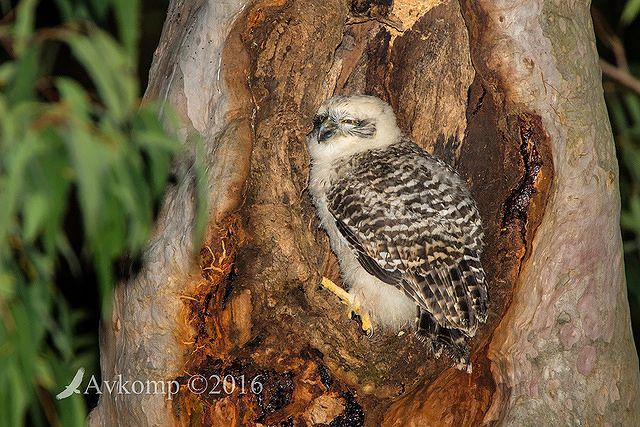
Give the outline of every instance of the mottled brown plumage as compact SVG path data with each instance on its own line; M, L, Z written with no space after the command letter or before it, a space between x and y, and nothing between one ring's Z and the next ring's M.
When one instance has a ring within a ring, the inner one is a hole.
M322 104L314 120L314 130L310 133L308 143L312 161L309 187L323 227L328 231L332 248L339 260L344 281L353 295L371 315L373 322L397 329L415 317L417 307L416 332L439 356L444 345L460 369L470 369L469 352L463 336L474 336L479 322L486 321L487 289L484 271L480 262L483 234L481 220L466 185L452 168L425 152L398 129L393 112L387 104L377 98L359 95L334 97Z

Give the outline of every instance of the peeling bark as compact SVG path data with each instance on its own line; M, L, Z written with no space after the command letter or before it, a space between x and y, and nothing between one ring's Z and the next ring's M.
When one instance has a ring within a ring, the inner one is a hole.
M304 425L325 424L378 426L437 425L611 423L638 424L638 362L631 339L618 224L617 167L601 89L589 14L586 5L534 3L508 7L489 1L386 1L298 0L205 2L173 0L151 73L147 96L163 98L181 117L183 143L191 148L196 134L204 141L209 157L210 216L204 242L192 242L193 184L188 162L175 167L181 182L168 191L155 235L147 250L141 274L116 288L113 323L105 326L101 348L103 377L176 382L180 391L170 400L167 395L103 395L89 422L93 425ZM487 246L483 259L490 283L490 318L472 341L473 375L456 371L447 360L433 360L408 328L401 336L378 330L368 339L334 296L319 287L321 274L339 283L339 269L306 192L309 159L305 142L313 114L321 102L335 93L365 93L379 96L394 106L400 127L422 146L455 166L469 183L486 226Z

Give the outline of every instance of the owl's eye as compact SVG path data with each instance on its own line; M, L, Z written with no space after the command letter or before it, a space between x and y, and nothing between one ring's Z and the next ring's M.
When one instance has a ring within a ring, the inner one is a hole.
M313 122L314 128L319 128L322 123L326 120L326 116L318 115L314 117Z
M340 121L343 122L341 123L353 125L357 124L357 121L352 119L345 119Z

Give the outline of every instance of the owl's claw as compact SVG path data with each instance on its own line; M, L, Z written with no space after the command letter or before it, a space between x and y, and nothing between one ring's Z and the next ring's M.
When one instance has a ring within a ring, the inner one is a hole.
M360 310L360 304L356 303L352 308L350 314L350 318L353 319L356 317L360 317L361 327L364 332L365 332L366 336L370 338L373 334L373 326L369 316L367 312ZM359 306L356 309L355 306Z
M323 276L321 285L333 293L345 304L350 308L350 318L354 319L357 315L360 319L362 329L369 338L373 335L373 326L368 312L361 310L361 303L355 300L353 296L343 289L335 284L330 280Z

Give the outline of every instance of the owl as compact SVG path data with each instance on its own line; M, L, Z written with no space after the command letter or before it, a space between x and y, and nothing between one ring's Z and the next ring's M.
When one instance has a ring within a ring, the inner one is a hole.
M483 227L476 205L465 183L450 166L429 154L406 136L399 128L392 107L376 97L361 95L333 96L321 105L314 119L307 143L311 159L309 190L322 227L327 232L332 250L337 257L346 291L323 278L323 284L338 294L363 320L363 329L372 334L374 324L386 330L396 331L413 323L417 335L438 358L444 348L458 369L471 372L469 350L464 337L474 337L480 323L487 319L487 282L480 258L483 248Z

